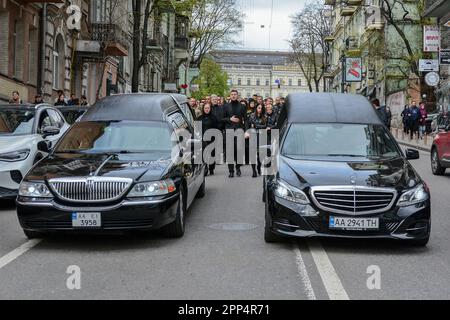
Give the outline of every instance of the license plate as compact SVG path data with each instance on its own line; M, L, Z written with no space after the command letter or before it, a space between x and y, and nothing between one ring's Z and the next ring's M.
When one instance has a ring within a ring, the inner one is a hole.
M337 217L331 216L329 220L329 229L352 230L379 230L379 218L357 218L341 217Z
M101 214L99 213L72 213L72 227L79 228L100 228L101 226Z

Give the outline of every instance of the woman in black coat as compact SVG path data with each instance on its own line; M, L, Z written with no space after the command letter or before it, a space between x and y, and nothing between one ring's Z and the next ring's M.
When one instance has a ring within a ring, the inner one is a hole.
M252 164L253 175L251 176L254 178L261 174L261 164L259 156L259 135L260 131L264 130L263 134L265 134L265 130L267 127L267 121L264 113L262 105L258 105L255 110L255 112L251 114L248 120L248 127L253 133L257 135L257 164Z
M202 137L203 137L206 131L210 129L218 129L219 127L219 123L215 116L212 114L211 109L211 105L208 103L204 105L202 110L202 114L197 120L202 122ZM209 175L207 174L214 175L215 166L215 162L213 163L208 165L205 171L205 176ZM210 144L214 142L214 138L212 141L203 141L203 150ZM214 149L211 156L215 157L215 150Z

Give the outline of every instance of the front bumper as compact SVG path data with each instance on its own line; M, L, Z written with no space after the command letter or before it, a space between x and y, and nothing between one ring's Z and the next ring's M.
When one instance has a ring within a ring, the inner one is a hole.
M167 197L158 199L124 200L118 203L103 207L97 206L84 206L76 207L63 205L54 201L24 201L24 198L18 197L16 202L17 206L18 219L23 229L32 231L43 232L56 232L61 231L89 233L100 233L106 231L149 230L156 230L174 221L176 217L178 205L178 193ZM72 227L72 212L101 212L101 228L76 228Z
M30 167L27 160L15 162L8 162L0 161L0 199L5 198L15 198L17 195L20 183L23 177L28 171Z
M317 210L317 216L304 216L300 214L297 205L286 200L271 196L267 202L269 218L268 225L270 230L277 235L302 238L315 237L356 238L383 238L407 240L418 240L427 238L430 234L430 216L431 206L429 200L414 206L404 207L400 207L394 206L388 211L376 214L366 215L345 215ZM330 216L339 217L366 218L379 218L379 230L337 230L329 228L329 222Z

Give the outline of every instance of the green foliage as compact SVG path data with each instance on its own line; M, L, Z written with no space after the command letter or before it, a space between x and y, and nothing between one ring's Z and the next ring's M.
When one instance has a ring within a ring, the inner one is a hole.
M200 67L200 72L198 78L193 82L199 85L199 90L192 95L197 99L213 94L224 96L228 93L229 89L227 82L228 82L228 74L221 69L220 65L209 59L204 59Z

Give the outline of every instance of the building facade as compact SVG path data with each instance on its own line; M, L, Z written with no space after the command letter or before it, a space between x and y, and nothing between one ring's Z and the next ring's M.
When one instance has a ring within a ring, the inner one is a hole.
M271 97L286 97L288 94L296 92L305 92L309 91L306 80L299 67L292 62L291 52L258 51L232 50L218 50L211 53L215 60L229 76L229 86L234 89L237 89L242 97L250 97L254 94L260 95L264 98Z
M424 16L427 17L437 18L439 27L440 25L441 41L440 49L443 51L450 51L450 1L446 0L426 0L426 7ZM440 75L441 81L436 89L436 93L438 104L444 108L450 111L450 61L446 60L443 64L440 65Z
M362 94L370 99L377 98L384 104L390 106L394 116L394 122L399 120L399 116L405 104L409 103L413 100L418 102L422 100L424 94L432 100L434 91L424 83L424 74L414 74L411 69L411 63L418 65L418 59L428 57L423 51L423 41L422 0L413 1L409 0L396 1L390 0L326 0L325 4L332 8L331 21L331 32L325 39L330 45L329 65L325 76L327 80L327 90L333 92L342 92ZM388 7L391 11L395 25L389 22L383 12L388 12ZM352 68L350 63L355 63L357 67ZM402 35L397 31L401 29ZM410 61L413 56L415 61ZM381 10L384 5L385 11Z
M133 18L132 11L132 0L56 0L50 1L0 0L0 100L8 101L12 91L18 91L23 101L33 102L36 94L42 94L46 102L54 102L60 89L68 96L73 93L78 97L85 94L90 104L103 97L117 93L130 93L133 66L132 35ZM148 32L148 42L140 44L140 52L145 44L147 54L144 58L144 64L139 73L139 91L151 92L178 91L184 79L180 79L181 70L187 75L189 64L188 18L179 15L173 10L155 8L150 17ZM141 26L145 23L142 17Z

